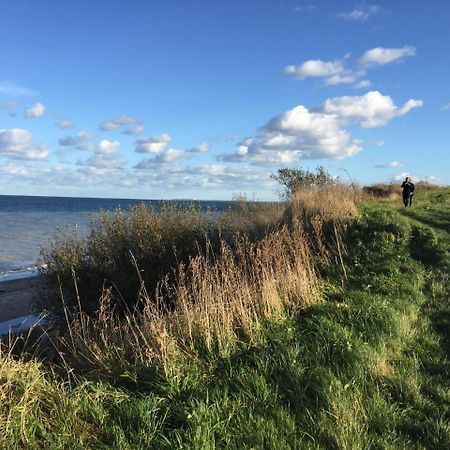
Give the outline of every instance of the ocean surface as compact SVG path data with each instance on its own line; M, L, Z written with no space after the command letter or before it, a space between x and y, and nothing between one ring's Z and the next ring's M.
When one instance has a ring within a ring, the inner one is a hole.
M161 202L157 200L103 199L95 198L40 197L28 196L10 196L0 195L0 281L22 278L35 275L37 271L37 260L40 250L47 247L50 239L60 229L64 230L76 227L81 235L85 235L88 230L90 221L100 210L113 211L119 207L125 210L142 202L157 208ZM204 210L211 208L219 212L224 210L230 203L225 201L194 201ZM193 201L183 200L169 201L182 206L193 203Z

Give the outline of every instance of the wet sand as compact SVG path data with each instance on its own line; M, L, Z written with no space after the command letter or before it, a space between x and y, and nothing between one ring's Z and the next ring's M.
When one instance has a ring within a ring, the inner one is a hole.
M41 282L41 281L37 276L23 279L6 281L0 283L0 322L10 320L21 316L25 316L31 313L31 305L37 289Z

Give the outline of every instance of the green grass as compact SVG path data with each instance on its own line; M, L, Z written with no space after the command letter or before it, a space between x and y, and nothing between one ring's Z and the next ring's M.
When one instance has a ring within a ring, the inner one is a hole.
M86 375L75 383L56 386L56 375L42 375L31 420L23 425L19 410L12 407L24 397L23 387L12 386L2 403L14 413L2 412L15 425L0 435L0 448L112 448L135 449L160 448L387 449L450 449L450 189L418 192L413 208L403 208L400 203L374 202L361 206L361 217L349 228L347 237L346 278L340 265L323 268L324 299L287 319L267 322L255 344L239 343L235 351L226 357L200 351L182 362L171 376L163 376L145 366L131 367L112 385L101 380L101 375Z

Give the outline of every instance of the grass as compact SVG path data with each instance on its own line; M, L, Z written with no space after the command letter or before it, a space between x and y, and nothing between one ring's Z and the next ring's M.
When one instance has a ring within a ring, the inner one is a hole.
M293 309L292 302L283 303L283 314L258 314L258 332L249 337L244 333L233 332L233 345L226 351L203 344L185 345L166 360L174 363L170 370L161 370L144 351L138 359L120 357L117 372L110 374L108 362L94 363L92 369L80 371L65 354L67 367L59 372L39 363L17 361L6 353L1 360L2 429L0 448L208 448L415 449L450 449L450 258L450 190L419 190L412 209L400 207L401 202L374 201L359 206L359 215L347 228L344 242L347 252L326 264L319 265L322 295ZM121 353L122 347L110 342L109 351ZM217 286L212 277L208 285Z

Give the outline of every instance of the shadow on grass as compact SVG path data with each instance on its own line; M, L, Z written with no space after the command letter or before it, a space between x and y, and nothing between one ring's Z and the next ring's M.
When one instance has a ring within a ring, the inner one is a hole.
M423 215L418 212L409 209L407 210L399 210L399 213L404 216L411 218L425 225L450 233L450 219L448 211L438 211L434 210L430 213L434 217L427 217Z

